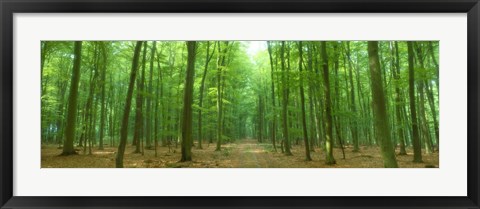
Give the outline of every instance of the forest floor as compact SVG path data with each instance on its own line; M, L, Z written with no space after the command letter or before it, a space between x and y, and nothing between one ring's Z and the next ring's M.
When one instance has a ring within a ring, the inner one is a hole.
M352 152L352 147L345 147L345 151L346 159L342 159L342 150L339 148L334 148L335 165L325 165L325 153L318 148L311 153L312 161L305 161L305 154L304 147L299 145L292 145L292 152L293 156L287 156L282 153L278 145L276 153L271 144L259 143L254 140L239 140L239 141L222 145L222 151L215 151L215 144L203 144L203 149L192 148L192 162L178 162L181 156L180 149L180 144L176 149L173 145L170 153L168 147L157 147L158 156L155 158L155 151L145 149L144 154L134 154L135 146L127 145L124 158L124 166L127 168L383 168L383 163L378 146L361 146L360 152ZM93 155L84 154L81 148L78 155L64 156L58 156L63 151L55 145L43 145L41 152L41 168L114 168L115 164L115 158L117 147L105 147L104 150L92 149ZM413 153L412 149L407 149L407 155L403 156L397 155L397 160L400 168L412 168L439 167L439 156L438 152L431 154L423 154L423 163L412 163Z

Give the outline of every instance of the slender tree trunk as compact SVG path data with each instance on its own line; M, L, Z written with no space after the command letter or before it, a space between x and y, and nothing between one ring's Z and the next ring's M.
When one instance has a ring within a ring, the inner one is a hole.
M215 51L216 42L214 42L214 46L211 52L210 51L210 41L207 41L206 58L206 60L204 68L204 72L202 77L201 84L199 92L199 103L198 122L198 135L199 149L203 149L202 144L203 137L202 132L202 116L203 100L205 84L205 80L207 75L209 63L213 56Z
M402 104L402 100L403 96L400 89L399 85L400 79L400 64L398 48L398 42L395 42L394 48L395 58L395 69L392 70L395 81L395 104L396 118L397 126L396 124L399 139L400 143L400 151L399 155L406 155L405 142L405 137L403 128L403 124L401 110L403 105Z
M258 142L263 143L263 109L263 98L261 94L261 92L259 92L258 95L258 134L259 132L258 138Z
M424 84L421 80L418 84L419 93L420 97L419 102L419 110L420 118L419 118L421 123L420 125L423 141L425 145L425 153L430 154L433 152L433 147L428 126L428 121L426 117L425 104Z
M229 44L227 40L224 47L222 51L221 42L218 42L218 52L219 54L217 60L217 115L217 140L216 147L215 151L221 151L221 147L223 134L223 91L223 80L224 68L226 67L225 62L226 57L228 50Z
M142 68L141 75L138 79L137 83L136 102L136 110L135 123L134 136L134 140L136 147L134 153L142 153L141 146L142 146L143 136L144 123L143 118L143 101L145 73L146 52L147 50L147 43L146 41L143 47L142 60Z
M159 104L163 98L163 89L162 74L161 67L160 63L161 51L160 51L157 56L157 62L158 76L156 86L156 88L159 89L155 91L155 104L154 131L154 143L155 157L159 156L158 155L158 151L157 150L158 146L159 130L162 126L159 123L159 118L163 117L163 113L161 117L158 113L163 112L158 109L162 108L163 111L163 106L159 108Z
M333 100L332 100L334 105L335 111L341 111L339 103L340 99L339 90L339 84L338 86L339 80L338 72L339 64L339 58L338 47L336 42L333 42L334 54L334 71L335 75L334 84L335 96ZM342 133L341 129L342 129L340 122L340 116L336 115L332 117L334 122L337 141L341 149L343 159L345 159L345 153L344 149Z
M326 116L325 125L325 133L326 131L325 138L326 160L326 164L330 165L332 164L336 164L333 154L333 145L332 136L333 132L332 121L332 113L331 106L332 102L330 96L330 82L329 78L328 59L327 51L326 47L326 43L327 42L323 41L319 43L321 48L320 53L322 58L323 78L324 83L325 105L325 118Z
M413 136L412 137L414 153L414 157L413 161L418 163L422 162L421 144L418 131L418 123L416 114L415 91L415 84L414 65L414 61L413 46L412 42L407 42L408 50L408 56L409 78L409 90L411 118Z
M276 144L276 126L277 128L276 121L276 113L275 94L274 75L274 64L272 54L271 42L269 41L267 41L270 64L271 71L270 76L271 74L271 87L272 107L272 116L273 114L271 131L272 143L275 153L277 151Z
M300 81L300 87L301 113L303 132L303 136L304 140L306 157L306 161L311 161L312 159L310 155L310 151L308 137L306 120L305 101L304 91L303 84L303 72L302 66L303 68L303 60L302 55L303 57L303 48L302 43L300 40L298 44L299 56L299 61Z
M353 78L353 69L351 61L350 52L350 43L351 42L347 41L347 46L346 53L348 61L349 78L350 86L350 95L351 99L350 104L350 108L352 112L355 116L351 122L351 126L352 138L354 149L353 147L353 152L357 152L359 151L359 147L357 126L357 110L355 102L355 88Z
M427 154L431 154L434 150L429 127L428 123L429 123L426 117L425 102L425 83L427 83L427 81L423 77L422 75L422 79L418 82L418 88L420 97L419 106L420 122L421 122L420 126L422 135L423 135L423 141L425 144L425 150ZM419 62L420 66L421 69L425 69L424 60L422 49L417 42L414 45L416 49L417 61Z
M163 86L164 86L162 69L161 66L160 58L162 54L160 50L157 56L158 75L157 82L157 88L159 88L160 89L156 91L156 98L157 96L156 102L157 110L161 116L156 117L155 120L155 124L156 129L155 130L161 129L161 134L157 135L157 137L160 137L161 141L161 146L166 146L166 133L165 135L166 128L165 124L167 123L165 115L166 115L166 110L165 112L166 107L163 96L164 96L164 90ZM159 123L159 118L162 118L163 123Z
M95 113L94 106L94 100L96 91L96 87L99 69L98 68L99 57L98 52L98 42L96 42L94 47L93 64L91 75L92 75L90 80L89 91L88 97L85 110L85 120L84 124L85 130L84 153L86 153L87 149L87 147L91 141L92 137L94 136L92 133L92 129L96 128L92 125L94 124L93 122Z
M284 51L285 53L285 41L282 41L281 44L280 56L281 62L282 74L281 72L282 80L282 125L284 142L281 144L284 144L285 152L286 155L292 155L290 148L289 136L288 125L288 89L286 75L285 62Z
M435 102L433 94L433 90L431 88L431 84L430 86L429 82L425 81L425 85L427 93L427 96L431 112L432 112L432 116L434 123L435 135L436 143L436 147L438 151L439 145L439 126L437 117L437 113L436 109Z
M435 53L433 47L432 42L428 42L428 47L430 56L436 68L436 80L435 84L436 83L437 90L439 93L439 65L435 56Z
M120 138L120 142L117 153L116 160L116 168L123 168L123 159L127 141L128 131L128 121L131 107L131 103L136 76L138 66L139 56L143 41L137 41L134 53L131 72L129 85L125 104L124 111L121 128Z
M151 97L153 81L153 74L154 62L156 47L156 41L153 41L150 56L150 70L149 75L148 90L146 105L146 130L145 128L146 134L146 149L152 149L152 145L151 140L152 139L151 134L151 118L150 114L151 110Z
M107 60L107 52L105 47L106 47L103 42L100 42L101 45L100 45L102 53L102 59L103 57L102 64L101 87L101 116L100 127L99 146L99 150L103 150L105 148L103 147L104 141L104 137L105 121L106 113L105 92L106 80Z
M58 109L58 113L60 113L60 114L57 120L57 127L56 142L60 148L63 143L64 129L65 122L64 115L64 113L65 95L68 83L66 82L59 82L62 84L59 84L60 88L59 87L60 103Z

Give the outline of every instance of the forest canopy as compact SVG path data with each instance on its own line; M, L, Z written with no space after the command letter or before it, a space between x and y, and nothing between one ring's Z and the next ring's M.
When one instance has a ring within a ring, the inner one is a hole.
M146 168L189 167L211 168L218 167L237 168L250 167L333 168L398 167L439 168L439 41L41 41L41 120L42 168L87 167L142 167Z

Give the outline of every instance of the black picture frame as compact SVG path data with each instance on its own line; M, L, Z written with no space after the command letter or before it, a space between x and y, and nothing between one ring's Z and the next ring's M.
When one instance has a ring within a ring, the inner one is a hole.
M478 125L479 112L478 108L480 80L479 73L479 20L480 6L478 0L338 0L216 0L86 0L0 0L1 21L0 42L1 53L0 60L1 69L0 80L0 151L1 155L0 164L0 205L4 208L130 208L269 208L455 208L479 208L479 146L478 139L480 129ZM468 13L468 126L468 195L464 197L362 197L358 196L352 197L31 197L13 196L13 131L13 111L15 107L13 100L14 93L13 84L13 14L18 13L159 13L201 13L205 12L220 13L256 13L260 12L271 13L290 12L301 13Z

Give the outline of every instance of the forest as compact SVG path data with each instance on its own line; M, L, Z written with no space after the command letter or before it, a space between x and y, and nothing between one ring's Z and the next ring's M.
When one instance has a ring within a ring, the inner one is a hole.
M439 41L225 41L41 41L41 168L439 168Z

